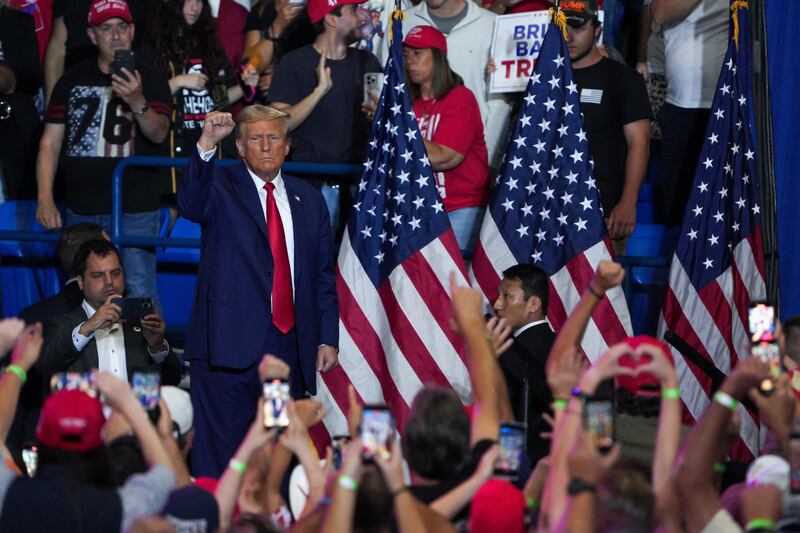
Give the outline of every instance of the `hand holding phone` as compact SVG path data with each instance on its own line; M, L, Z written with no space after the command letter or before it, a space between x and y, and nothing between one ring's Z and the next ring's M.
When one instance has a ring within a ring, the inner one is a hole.
M394 420L389 410L386 406L374 405L368 405L363 408L362 420L359 429L360 435L362 442L362 459L366 462L372 462L376 456L380 456L384 460L390 459L390 448L389 444L394 435Z
M79 390L95 398L99 396L94 374L90 372L65 372L53 374L50 381L50 388L51 392L63 390Z
M500 428L498 442L499 446L499 450L494 472L498 476L505 477L516 480L519 476L523 458L525 451L526 425L514 422L502 422Z
M153 313L153 303L151 297L131 298L133 297L125 298L119 297L111 300L111 302L120 308L120 319L140 319Z
M584 410L584 428L590 440L598 451L605 453L609 452L613 446L615 441L615 417L613 401L607 400L590 400L585 403Z
M131 80L122 70L123 68L133 75L135 71L135 53L131 50L115 50L114 55L114 60L113 64L114 74L126 80Z
M288 380L284 378L267 378L263 384L263 394L264 400L262 409L263 423L265 428L270 429L288 427L289 423L287 408L288 401L290 400L290 386Z
M363 105L370 108L376 108L383 88L385 75L381 72L368 72L364 74L364 86Z
M157 372L137 372L132 373L132 392L147 413L153 423L157 424L160 414L159 402L160 398L160 374Z

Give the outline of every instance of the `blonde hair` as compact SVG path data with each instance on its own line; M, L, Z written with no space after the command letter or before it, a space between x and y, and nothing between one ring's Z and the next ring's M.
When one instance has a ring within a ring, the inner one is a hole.
M265 121L277 120L282 122L284 127L284 131L288 136L288 123L290 115L287 113L272 107L258 104L254 104L246 107L241 111L237 118L237 138L241 138L244 125Z

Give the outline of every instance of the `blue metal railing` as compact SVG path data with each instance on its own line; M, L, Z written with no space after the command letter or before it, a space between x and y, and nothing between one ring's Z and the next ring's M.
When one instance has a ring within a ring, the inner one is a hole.
M124 171L130 167L156 167L160 168L175 167L183 168L187 166L189 159L148 156L133 156L121 160L115 168L112 178L111 238L114 243L120 246L172 247L183 248L200 248L200 240L192 238L135 236L122 234L122 179ZM360 173L360 167L356 165L287 162L281 168L288 173L321 176L348 176ZM630 302L633 286L633 268L669 268L670 258L659 256L619 256L618 260L628 271L623 284L623 289ZM57 242L58 234L54 232L41 232L26 230L0 230L0 240L23 242ZM218 166L233 166L239 164L239 160L223 159L214 161Z
M122 176L125 170L130 167L177 167L182 168L188 165L189 158L175 158L151 156L133 156L122 159L115 168L112 179L111 239L117 246L164 246L188 248L200 248L200 240L187 238L157 237L131 236L122 234ZM287 162L282 165L282 170L288 173L307 175L332 176L347 176L359 173L361 168L357 165L337 164L305 163ZM227 159L219 159L214 162L219 166L234 166L239 164L239 160Z

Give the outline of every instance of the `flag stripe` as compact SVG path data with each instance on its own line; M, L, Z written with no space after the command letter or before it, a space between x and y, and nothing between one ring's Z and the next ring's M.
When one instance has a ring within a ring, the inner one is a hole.
M674 299L665 300L665 316L670 317L683 315L696 335L700 345L692 345L695 349L710 356L716 367L726 374L730 371L730 362L728 358L725 343L714 319L700 298L680 262L675 259L670 272L669 287ZM671 320L668 319L667 326L672 326Z
M386 324L390 329L394 341L421 383L431 382L437 384L446 384L447 380L441 370L435 362L427 348L408 319L404 305L399 299L411 291L414 287L404 287L403 283L408 279L401 279L395 282L403 269L396 269L389 278L394 282L390 285L385 283L377 289L383 307L388 315L393 317L392 321L387 320ZM399 288L402 294L396 294L392 288ZM384 338L389 337L385 333Z

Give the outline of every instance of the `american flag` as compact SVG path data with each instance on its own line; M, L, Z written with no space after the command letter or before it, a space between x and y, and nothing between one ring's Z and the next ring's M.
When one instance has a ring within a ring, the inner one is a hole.
M490 303L494 301L503 270L517 263L529 263L539 266L548 274L550 281L549 321L557 331L578 302L583 291L588 285L599 262L612 257L592 168L593 164L579 106L579 90L574 81L568 53L561 31L551 22L548 29L517 120L481 231L471 268L474 279ZM609 346L630 335L632 330L628 308L623 292L617 287L603 298L589 323L582 344L584 352L592 362Z
M329 435L346 434L347 385L352 382L362 402L385 403L391 410L400 428L406 419L411 401L423 384L433 383L452 388L465 403L471 399L471 388L461 340L450 330L451 303L449 292L449 274L455 271L461 285L467 285L466 270L441 200L404 81L401 22L394 19L392 30L393 39L385 69L385 83L378 105L352 215L338 256L337 285L340 319L340 366L318 380L318 398L328 412L324 422Z
M747 312L749 301L764 299L765 291L757 167L755 158L750 60L750 43L746 10L740 9L733 14L738 18L738 45L731 39L718 82L706 135L671 269L658 334L670 329L726 375L741 357L749 357ZM698 419L709 405L711 379L672 349L680 381L682 399L692 419ZM744 459L757 455L759 430L756 421L746 409L742 409L741 441L731 452L733 457Z

